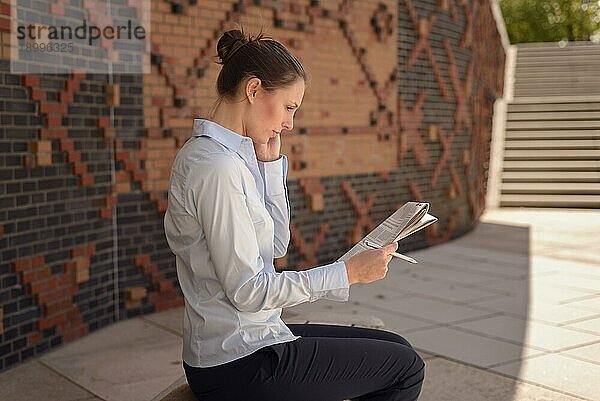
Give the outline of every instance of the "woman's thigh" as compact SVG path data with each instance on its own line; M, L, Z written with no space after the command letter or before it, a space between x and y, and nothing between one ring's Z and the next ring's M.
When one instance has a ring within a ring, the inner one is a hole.
M288 324L288 326L294 335L305 337L325 337L348 338L365 338L376 339L394 342L402 344L412 348L412 345L403 337L395 333L383 330L359 327L342 326L338 325L322 324Z
M424 362L410 346L397 342L371 338L309 337L302 337L294 341L272 346L278 357L277 363L272 382L260 388L256 396L263 395L263 399L288 401L321 400L331 401L349 399L405 400L417 399L410 396L403 397L383 394L414 394L418 395L423 377ZM369 398L369 395L382 394L381 398Z

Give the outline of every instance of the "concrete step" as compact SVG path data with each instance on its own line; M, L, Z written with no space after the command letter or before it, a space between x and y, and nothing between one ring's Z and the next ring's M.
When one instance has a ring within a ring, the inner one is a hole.
M573 150L572 149L600 150L600 139L588 139L574 140L570 139L558 140L544 140L546 139L538 140L533 139L525 140L509 140L511 139L505 141L505 149L554 149L558 150L563 149Z
M565 207L570 208L574 207L591 208L600 208L600 195L565 195L543 194L501 194L500 199L500 207L517 207L521 206L528 207Z
M600 47L600 45L592 42L586 41L576 41L567 43L567 46L561 47L559 46L558 42L526 43L516 45L519 52L523 54L531 54L536 53L545 54L546 52L555 51L565 52L576 51L583 51L591 49L596 50Z
M557 96L580 95L594 95L600 92L600 84L596 87L592 87L560 86L556 86L552 88L542 87L534 88L536 87L526 87L528 88L518 87L514 87L514 96Z
M561 82L579 82L583 83L596 82L594 83L600 82L600 77L592 71L587 72L583 71L581 72L586 74L578 75L564 75L558 72L551 72L539 73L539 70L538 73L524 72L515 75L516 83L528 82L529 83L557 83L556 78L561 79Z
M558 160L595 160L600 162L600 149L588 150L566 150L544 149L505 149L504 156L505 160L530 160L535 159Z
M580 102L578 103L535 103L525 104L509 103L507 109L508 113L530 112L534 112L538 111L545 112L572 111L600 111L600 102Z
M523 67L544 67L548 66L553 67L562 67L566 66L573 67L581 66L585 67L594 65L600 61L600 54L596 55L582 56L567 56L551 58L549 57L532 58L521 60L518 55L515 65L516 68Z
M506 129L513 130L541 130L552 129L556 130L561 129L587 129L600 128L600 121L595 121L585 120L583 121L575 120L573 121L507 121L506 125Z
M507 121L516 121L539 120L555 121L559 120L563 121L568 120L600 120L600 111L584 111L575 110L567 112L546 111L526 112L508 112Z
M505 160L503 163L503 168L504 172L515 171L569 171L573 172L580 171L592 172L597 173L600 169L600 160L530 160Z
M579 96L575 95L565 96L553 96L549 97L531 96L517 96L512 99L511 104L522 104L545 103L550 103L554 104L559 103L579 103L596 102L600 102L600 94L593 95L583 95Z
M502 194L569 194L587 194L600 195L600 183L594 182L513 182L502 182Z
M591 130L580 129L582 130L545 130L547 131L539 130L507 130L505 134L505 140L518 139L600 139L600 130L589 129Z
M502 174L502 183L515 182L585 182L600 183L600 171L504 171Z

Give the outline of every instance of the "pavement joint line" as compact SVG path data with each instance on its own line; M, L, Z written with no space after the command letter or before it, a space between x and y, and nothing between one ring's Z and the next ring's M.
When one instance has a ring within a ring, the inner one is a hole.
M565 326L571 324L578 323L593 319L600 318L600 312L596 311L595 310L595 314L584 317L562 322L559 323L560 326ZM582 310L587 311L586 309L582 309ZM594 311L589 311L592 312Z
M426 263L429 265L434 265L443 267L446 271L451 270L460 272L480 275L489 277L490 279L494 278L498 279L513 280L518 280L519 278L512 275L494 272L484 271L462 266L451 265L453 264L441 265L443 264L427 261L423 261L422 259L422 263Z
M485 368L477 365L455 359L444 355L440 355L436 353L436 358L442 359L465 366L469 367L492 374L502 376L509 379L519 383L528 384L561 394L573 397L574 398L587 401L594 401L594 400L587 398L558 389L547 386L540 383L535 382L492 370L488 367ZM513 363L525 359L529 359L537 357L544 356L544 354L523 358L509 363ZM423 352L428 352L427 350L415 347L415 349L420 350Z
M466 323L472 322L474 321L487 319L495 317L501 316L504 314L501 312L496 312L486 315L457 320L445 323L443 324L448 326L450 325Z
M408 318L430 324L434 324L436 325L440 323L432 320L423 318L418 316L412 315L394 310L389 309L376 305L361 303L357 303L354 305L358 306L365 307L372 310L381 312L394 314L399 316Z
M57 374L62 377L69 382L73 384L82 389L93 396L99 398L99 399L105 401L109 401L98 394L97 394L93 392L68 376L67 376L47 363L43 361L40 359L38 359L37 362L49 370Z
M563 326L558 326L560 327L564 327L570 329L570 330L580 332L586 334L590 334L600 336L600 332L587 329L577 328L579 327Z
M499 367L511 364L518 362L522 362L527 360L534 359L540 357L547 356L553 354L550 352L543 352L541 353L532 355L522 356L520 358L516 358L511 360L491 364L485 367L481 367L482 369L489 370ZM507 375L510 377L515 377L513 376Z
M600 366L600 362L576 355L568 354L562 354L562 353L558 355L560 355L565 357L568 358L589 363Z
M525 347L530 348L543 353L548 354L555 353L554 351L538 346L529 344L521 343L515 340L505 338L492 335L487 333L479 332L475 330L458 326L448 325L448 328L485 338L497 341L502 342L521 347ZM525 358L525 357L513 360L513 362ZM506 364L503 362L499 364Z
M551 352L554 353L560 353L571 350L588 346L600 343L600 336L598 336L598 339L589 342L578 344L579 345L569 346ZM600 362L596 362L596 364L600 364Z
M146 318L146 317L142 316L137 318L143 322L149 324L157 328L163 329L164 330L181 338L182 338L182 334L180 333L176 330L169 327L156 322Z

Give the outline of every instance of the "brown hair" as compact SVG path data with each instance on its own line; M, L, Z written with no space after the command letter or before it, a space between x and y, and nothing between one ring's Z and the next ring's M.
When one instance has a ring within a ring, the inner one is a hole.
M309 76L300 62L284 45L268 36L264 36L262 30L255 38L251 35L247 37L243 30L233 29L223 33L217 44L218 63L223 66L218 76L216 86L218 98L213 106L213 110L224 99L233 99L241 82L250 77L260 78L262 87L267 93L288 86L301 77L308 86Z

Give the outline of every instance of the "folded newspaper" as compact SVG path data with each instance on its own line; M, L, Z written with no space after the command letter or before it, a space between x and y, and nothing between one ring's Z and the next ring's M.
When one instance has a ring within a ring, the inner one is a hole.
M337 261L345 261L356 254L368 249L385 246L393 242L396 242L438 221L436 217L428 213L430 204L426 202L407 202L369 233L340 258Z

